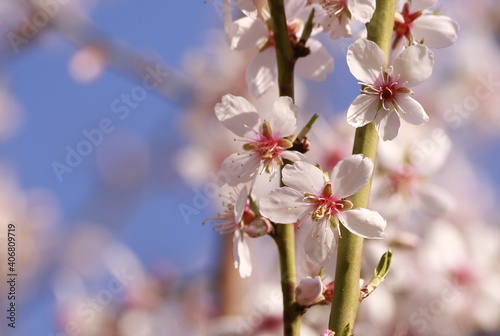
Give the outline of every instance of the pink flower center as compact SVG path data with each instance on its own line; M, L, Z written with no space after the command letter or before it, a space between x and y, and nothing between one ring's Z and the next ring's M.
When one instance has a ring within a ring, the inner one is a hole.
M417 189L419 175L415 168L409 165L408 165L398 169L394 170L390 172L389 177L390 181L390 185L393 191L398 193L409 194L413 193Z
M404 6L399 18L395 20L394 27L394 31L396 36L393 45L393 49L401 39L405 37L410 41L412 40L411 29L415 20L422 15L421 11L410 13L409 3L406 3Z
M339 17L342 14L348 15L349 13L347 6L347 0L320 0L319 2L322 7L325 11L329 17L335 16Z
M316 207L315 210L308 213L314 221L322 220L324 218L329 219L338 215L341 211L350 209L352 207L352 203L346 200L339 199L335 196L333 194L330 183L327 183L324 188L322 193L320 195L316 195L305 193L304 198L307 202L315 203Z
M286 139L280 137L273 134L270 124L267 121L263 121L261 128L261 132L254 131L253 139L245 144L243 148L256 154L262 161L265 168L269 170L274 163L282 164L281 154L285 150L293 146L292 142Z
M374 84L360 83L365 86L360 92L371 95L375 95L379 97L380 101L380 107L387 111L394 109L397 111L401 111L401 109L397 103L397 96L400 94L405 94L412 93L411 90L401 85L400 77L399 73L395 78L392 74L392 67L383 72L382 76L377 79Z

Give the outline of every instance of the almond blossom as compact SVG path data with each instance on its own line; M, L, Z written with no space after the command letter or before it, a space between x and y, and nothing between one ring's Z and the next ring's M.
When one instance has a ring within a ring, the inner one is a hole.
M432 48L441 48L448 47L456 41L457 37L457 32L459 27L457 23L447 16L434 14L427 10L436 4L438 0L413 0L404 3L401 12L396 12L395 17L394 31L395 37L393 44L393 49L395 49L401 41L406 40L408 45L414 42L423 43Z
M387 219L391 218L402 227L406 226L412 223L425 223L432 219L441 218L454 207L454 197L443 188L433 183L432 179L444 165L451 149L451 141L442 129L436 129L431 133L422 135L418 134L409 135L402 141L384 142L379 146L378 157L379 168L374 180L372 191L374 208L378 209ZM430 142L432 145L431 150L426 149Z
M361 93L353 102L347 111L347 122L354 127L361 127L374 120L379 134L384 140L392 140L397 136L400 125L400 118L413 125L421 125L430 119L421 105L409 95L414 93L409 87L418 85L431 75L434 61L434 54L425 45L413 45L405 49L395 60L393 65L388 66L384 52L374 42L364 39L359 39L349 47L347 54L347 62L351 72L363 86Z
M293 165L286 165L282 172L282 179L286 187L275 189L261 199L260 204L260 210L262 215L277 223L297 223L298 228L304 226L309 236L305 242L305 251L313 260L319 263L323 262L335 247L334 233L332 229L336 229L340 237L339 221L349 231L362 237L375 239L382 238L386 222L377 212L362 208L352 209L353 204L345 198L354 194L366 185L373 171L373 162L368 158L363 158L361 154L349 157L339 162L332 171L331 179L319 168L309 163L302 161L298 161Z
M246 16L235 21L228 27L229 43L232 49L241 50L257 48L258 52L249 65L246 72L246 83L251 94L258 98L277 82L277 67L274 34L268 22L261 17L268 14L263 14L257 18L245 12ZM327 74L333 71L334 60L319 41L309 38L306 45L310 50L310 54L297 60L295 70L298 74L310 80L319 81L324 80ZM289 37L293 45L298 43L306 20L312 9L302 0L290 0L285 3L287 13Z
M239 137L243 144L243 152L233 154L226 158L222 164L221 171L228 175L226 183L232 186L254 180L261 173L265 172L270 173L270 179L274 178L279 170L279 166L283 164L283 158L292 161L303 160L304 156L299 152L287 150L292 147L292 141L286 138L294 135L296 128L296 116L298 109L290 97L280 97L274 102L272 110L266 110L258 113L253 105L244 98L227 94L222 99L221 103L216 104L215 109L216 116L222 124Z
M211 221L214 226L214 230L218 231L222 234L233 234L233 253L234 265L239 271L241 278L250 277L252 270L252 266L250 258L250 251L245 239L245 222L250 222L255 218L249 206L248 201L249 190L248 186L244 186L240 189L226 186L222 187L221 196L221 204L224 210L215 217L207 218L203 223Z
M350 37L352 36L350 23L352 18L364 23L369 22L375 10L375 0L312 0L312 3L318 4L321 8L318 15L318 22L323 27L324 31L329 32L332 39L337 39L343 37Z

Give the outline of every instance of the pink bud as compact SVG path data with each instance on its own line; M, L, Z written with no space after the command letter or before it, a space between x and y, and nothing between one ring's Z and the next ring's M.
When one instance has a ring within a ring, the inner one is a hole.
M334 281L331 282L325 286L325 289L323 293L326 303L331 303L333 299L333 293L334 285Z
M273 228L269 220L265 218L261 217L254 219L249 225L245 226L245 231L248 235L249 236L253 238L257 238L265 235L271 232Z
M309 306L324 299L323 294L322 296L323 290L323 286L320 276L313 277L315 278L308 277L301 280L298 285L296 289L296 300L300 305L305 306Z
M334 336L335 334L332 330L328 329L325 329L321 334L320 336Z

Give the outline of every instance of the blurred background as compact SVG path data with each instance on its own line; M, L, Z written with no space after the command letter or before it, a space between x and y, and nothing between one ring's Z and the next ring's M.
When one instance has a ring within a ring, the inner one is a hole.
M0 254L2 279L6 279L6 239L8 223L15 223L17 234L17 322L15 331L2 323L1 335L113 336L166 335L279 335L279 299L272 297L279 285L275 247L268 237L252 242L255 274L243 282L223 267L229 241L201 222L218 212L212 191L214 175L223 159L233 150L232 136L214 121L213 107L225 93L246 96L259 107L268 105L278 95L275 87L258 100L248 96L244 80L245 70L253 51L230 51L224 38L221 0L202 1L72 0L3 0L0 4L1 57L0 94ZM423 178L451 195L453 206L440 216L417 209L418 214L395 220L403 223L387 245L401 249L392 280L368 299L361 314L358 335L499 335L500 325L500 241L498 216L500 135L500 5L494 0L469 1L453 0L439 2L439 10L460 23L459 39L451 48L436 50L434 77L414 90L432 120L419 134L410 128L398 145L417 144L417 153L437 153L439 164ZM350 152L352 130L345 124L345 111L359 92L358 85L347 69L344 55L352 39L332 41L326 35L320 38L335 60L335 70L321 83L297 79L297 103L303 111L302 122L315 112L322 116L312 137L311 158L327 166ZM318 307L305 322L304 336L325 328L327 307ZM224 292L231 284L241 306L220 308ZM5 281L0 282L0 306L3 315L8 304ZM367 250L379 252L386 247L368 243ZM384 166L381 158L380 179L384 178ZM220 318L231 314L232 320Z

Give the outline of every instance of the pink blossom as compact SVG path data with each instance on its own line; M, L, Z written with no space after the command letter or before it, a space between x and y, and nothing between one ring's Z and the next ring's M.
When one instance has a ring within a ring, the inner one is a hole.
M331 174L331 179L317 167L304 161L298 161L293 165L286 165L282 172L282 179L286 187L275 189L261 199L260 208L262 215L277 223L297 223L299 229L304 226L309 235L305 243L306 252L315 262L322 263L332 251L335 245L333 228L340 234L339 222L351 232L365 238L381 239L387 222L376 212L362 208L352 209L352 203L345 198L355 193L367 184L373 170L373 162L360 154L349 157L339 162L334 168Z
M426 123L429 119L422 106L409 95L414 93L408 88L419 84L431 75L434 61L434 55L428 48L422 45L414 45L407 48L396 58L392 66L387 66L385 55L381 49L371 40L359 39L349 47L347 55L347 62L351 72L360 82L363 86L361 93L353 102L347 111L347 122L354 127L361 127L374 120L379 134L384 140L392 140L397 136L400 125L400 118L411 124L418 125Z

